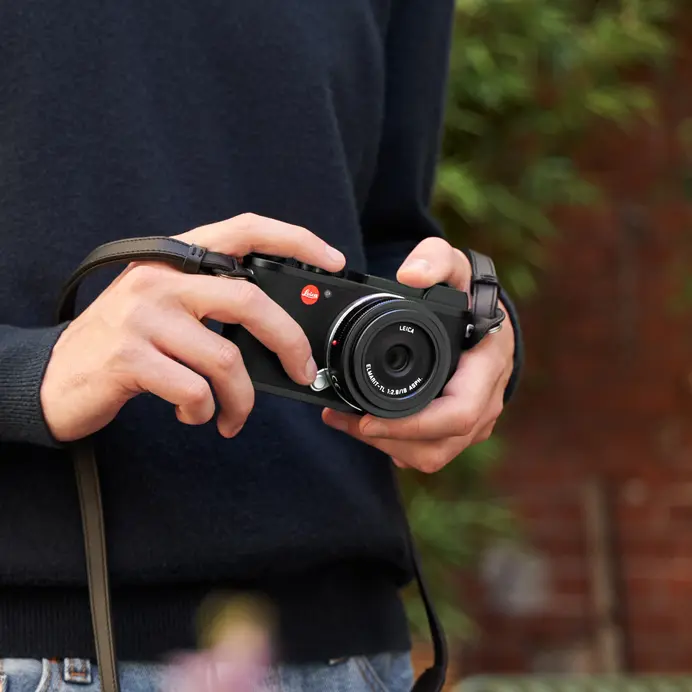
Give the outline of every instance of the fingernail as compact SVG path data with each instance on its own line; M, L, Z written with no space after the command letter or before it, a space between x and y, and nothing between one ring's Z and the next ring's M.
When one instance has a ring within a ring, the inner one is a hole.
M427 260L418 258L417 259L413 259L405 263L402 267L402 269L426 273L431 269L431 265Z
M326 253L329 259L336 262L345 262L345 258L343 254L338 250L327 244L326 247Z
M332 427L340 431L344 432L348 431L348 422L342 418L335 415L328 418L328 424Z
M311 384L315 381L317 375L318 369L314 359L311 355L307 362L305 369L305 374Z
M379 437L386 436L387 432L387 426L379 422L373 421L368 423L363 427L362 432L365 435L371 437Z

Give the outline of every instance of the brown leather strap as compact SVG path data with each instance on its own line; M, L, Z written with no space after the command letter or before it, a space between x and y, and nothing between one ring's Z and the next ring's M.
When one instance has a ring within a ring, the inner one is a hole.
M91 611L97 659L103 692L119 692L115 647L111 618L109 584L103 514L97 464L91 437L70 445L78 487L83 527ZM73 319L76 293L82 279L97 267L120 262L150 260L166 262L184 272L223 275L235 278L252 278L252 273L235 259L169 238L151 237L116 241L97 248L84 261L67 282L58 306L58 322ZM497 328L506 315L497 308L498 289L492 260L467 249L473 271L472 285L473 309L476 319L476 332L469 336L470 345L477 343L490 331ZM416 682L412 692L440 692L444 686L448 661L448 654L444 632L435 611L423 577L420 561L408 526L407 537L413 568L430 626L434 649L434 664L423 673Z
M91 437L69 444L69 450L73 461L80 503L93 631L102 692L119 692L116 655L110 603L110 594L103 512L97 462ZM100 246L87 256L67 282L59 299L57 315L58 323L74 318L76 294L82 279L97 268L115 263L150 260L165 262L184 272L231 276L235 278L252 278L252 272L241 265L236 258L214 252L168 237L146 237L116 241Z
M99 477L93 446L90 438L72 444L72 455L77 482L82 520L92 621L102 692L119 692L114 639L112 629L106 547Z
M499 287L498 279L492 259L471 249L465 248L461 250L469 260L471 267L471 284L470 289L474 321L473 328L466 339L468 347L475 346L488 334L498 330L505 317L504 311L498 307Z
M240 264L237 258L220 253L212 252L198 246L185 243L174 238L157 236L133 238L109 242L94 249L81 263L64 286L59 300L58 323L74 317L76 295L80 283L86 276L99 267L135 261L151 261L164 262L185 273L196 274L224 275L236 278L252 278L252 272Z

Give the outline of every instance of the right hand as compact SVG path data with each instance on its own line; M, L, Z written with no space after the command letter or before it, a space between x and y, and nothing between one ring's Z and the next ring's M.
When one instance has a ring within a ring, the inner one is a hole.
M254 389L236 345L201 324L204 318L242 325L279 357L288 375L299 384L307 385L314 381L317 371L308 340L299 325L253 283L210 276L184 274L162 263L140 262L130 264L85 311L70 323L55 344L41 388L41 402L48 427L57 441L66 442L85 437L109 424L128 400L147 391L173 404L179 421L195 426L211 421L216 407L207 377L213 386L221 408L216 424L223 437L234 437L242 428L254 404ZM175 237L182 241L238 257L254 252L294 258L331 272L340 270L346 264L343 255L306 229L251 214L244 214L225 221L200 227Z

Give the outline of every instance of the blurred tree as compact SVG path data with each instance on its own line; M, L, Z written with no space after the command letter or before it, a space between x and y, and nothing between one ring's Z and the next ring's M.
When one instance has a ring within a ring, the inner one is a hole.
M671 307L674 315L689 314L692 310L692 273L689 269L692 265L692 234L688 233L685 241L679 249L678 256L672 267L673 275L679 279L681 289L678 295L674 297ZM680 183L683 198L689 203L692 199L692 118L685 118L678 126L677 138L681 155L678 169L674 172L675 180L672 185L668 181L669 187L676 189ZM692 335L689 342L692 343Z
M507 289L520 300L535 291L535 270L542 266L545 238L555 232L548 213L556 205L591 204L598 200L598 191L580 176L571 158L585 133L603 120L623 126L642 116L655 117L654 99L646 87L626 79L627 69L664 65L672 49L665 26L672 16L673 0L458 0L442 158L439 168L435 210L453 241L492 251Z
M648 89L627 76L630 70L645 67L664 68L672 49L667 27L677 0L458 0L452 52L446 122L434 208L453 244L471 246L494 257L503 285L520 302L535 292L537 274L544 262L544 244L555 231L549 215L557 205L596 204L600 193L581 176L573 160L582 137L600 121L624 127L642 117L655 118L655 101ZM426 477L403 472L402 482L414 533L446 627L451 637L464 638L472 632L458 592L458 568L475 564L488 544L515 533L510 512L493 497L487 482L488 471L501 454L497 438L471 449L437 475ZM425 634L424 615L416 598L411 598L411 618L416 632Z

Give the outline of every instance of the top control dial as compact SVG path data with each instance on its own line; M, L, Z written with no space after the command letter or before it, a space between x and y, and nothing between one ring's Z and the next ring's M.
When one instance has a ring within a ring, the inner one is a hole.
M330 273L316 266L310 265L306 263L300 263L296 266L300 269L314 273L321 274L327 274Z

